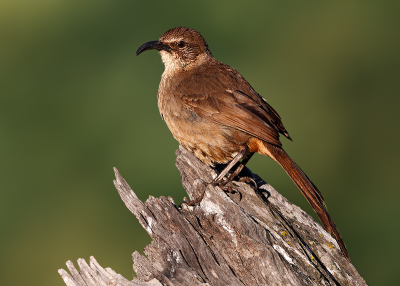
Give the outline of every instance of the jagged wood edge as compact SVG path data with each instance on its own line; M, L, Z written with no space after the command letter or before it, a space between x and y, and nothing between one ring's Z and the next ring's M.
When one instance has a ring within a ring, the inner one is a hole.
M156 199L151 197L143 204L115 168L116 177L115 185L123 201L154 240L144 249L148 259L137 253L133 253L134 267L140 281L159 281L164 285L204 285L206 281L213 285L367 285L353 266L343 257L335 240L317 223L307 214L289 202L261 179L250 172L260 189L256 193L248 184L234 182L243 197L232 195L228 196L218 188L207 186L206 196L200 206L192 207L185 205L177 207L171 197ZM177 166L181 173L183 185L192 199L199 195L216 174L212 169L205 165L181 146L177 153ZM66 272L62 275L67 284L65 276Z
M142 282L136 279L129 281L121 275L117 273L110 268L102 268L93 256L90 257L90 267L84 259L78 259L78 263L80 271L77 270L74 265L70 260L66 264L71 274L71 275L63 269L59 269L58 272L61 276L67 286L107 286L111 285L118 286L161 286L162 284L155 279L147 282Z
M145 248L145 253L151 266L158 269L154 272L146 266L145 276L137 275L144 280L154 277L165 280L168 285L188 285L177 272L185 270L185 279L192 278L192 284L198 281L205 281L215 285L308 285L316 283L318 285L366 285L351 263L344 258L335 240L317 223L307 214L298 207L293 205L257 176L253 175L263 193L256 192L246 183L234 183L243 196L234 195L228 196L221 190L207 185L216 174L212 169L205 165L181 146L177 153L177 166L181 173L183 185L191 199L195 198L207 187L206 195L200 206L192 207L185 205L177 207L172 198L162 197L158 199L151 197L144 203L140 201L117 171L115 184L123 200L153 239L152 243ZM135 261L134 267L139 267L142 262ZM135 253L134 261L141 255ZM239 246L234 246L235 237ZM250 259L243 258L245 253ZM253 248L245 250L249 245Z

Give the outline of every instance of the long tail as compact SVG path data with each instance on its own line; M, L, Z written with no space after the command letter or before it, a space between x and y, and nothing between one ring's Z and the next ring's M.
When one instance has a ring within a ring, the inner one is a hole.
M287 154L283 149L267 143L263 142L263 146L258 145L258 153L265 155L270 157L280 164L291 178L305 197L319 217L324 227L330 234L334 236L340 247L345 257L350 261L350 258L343 240L338 231L338 229L326 210L323 198L320 192L307 176Z

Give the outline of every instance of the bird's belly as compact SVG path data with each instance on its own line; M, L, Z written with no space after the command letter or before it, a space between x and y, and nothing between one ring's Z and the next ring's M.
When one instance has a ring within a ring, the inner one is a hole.
M187 149L196 155L196 157L205 163L211 165L218 163L226 164L234 158L238 152L241 146L245 146L250 136L247 134L230 127L218 124L206 118L199 117L193 112L185 108L179 112L171 112L163 113L163 116L171 132L176 140Z

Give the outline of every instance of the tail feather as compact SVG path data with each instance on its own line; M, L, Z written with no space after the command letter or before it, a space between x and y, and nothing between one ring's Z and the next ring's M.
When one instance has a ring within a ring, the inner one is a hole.
M340 247L345 257L350 261L350 258L343 240L338 231L338 229L326 210L323 198L320 192L306 175L300 168L287 154L283 149L267 143L264 143L264 148L259 148L258 152L262 154L270 157L281 165L305 197L319 217L324 227L330 234L334 236Z

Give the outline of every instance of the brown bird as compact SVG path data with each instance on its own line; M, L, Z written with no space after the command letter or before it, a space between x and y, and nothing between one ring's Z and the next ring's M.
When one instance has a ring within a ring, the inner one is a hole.
M158 92L158 106L162 117L165 121L175 139L188 150L192 152L203 162L212 166L216 163L224 164L229 163L225 169L213 180L212 184L222 184L222 180L232 167L242 159L239 166L230 177L229 181L239 174L244 166L255 152L269 157L280 164L300 190L318 215L326 230L335 237L345 257L349 259L348 252L335 224L325 208L323 197L318 189L283 149L279 138L280 134L291 140L278 114L250 85L235 69L216 60L211 53L207 44L202 36L195 30L183 27L177 27L165 32L158 41L147 42L138 49L136 55L148 50L154 49L158 50L165 66ZM192 205L201 201L203 196L188 203Z

